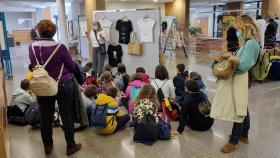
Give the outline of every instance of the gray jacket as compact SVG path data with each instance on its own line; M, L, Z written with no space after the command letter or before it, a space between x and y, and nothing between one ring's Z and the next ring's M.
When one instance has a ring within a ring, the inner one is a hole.
M11 101L10 106L14 106L14 105L18 106L21 111L24 112L25 112L26 108L33 103L33 101L32 97L29 93L24 90L20 88L19 88L12 94L12 98Z

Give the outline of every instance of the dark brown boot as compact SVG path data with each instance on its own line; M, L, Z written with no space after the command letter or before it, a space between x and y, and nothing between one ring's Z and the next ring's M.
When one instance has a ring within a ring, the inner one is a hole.
M236 150L237 149L237 145L229 143L225 144L221 149L221 152L226 153L230 153Z
M76 145L70 148L67 148L66 152L67 156L71 155L77 152L78 151L82 148L82 144L76 144Z

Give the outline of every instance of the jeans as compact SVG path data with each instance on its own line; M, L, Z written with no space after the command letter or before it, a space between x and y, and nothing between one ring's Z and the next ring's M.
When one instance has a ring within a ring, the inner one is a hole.
M52 132L52 126L54 117L55 107L55 103L57 100L59 107L59 112L60 112L63 124L63 128L66 142L67 142L67 147L70 148L74 146L76 144L74 140L74 94L75 84L73 80L71 79L72 80L64 81L60 81L59 83L58 92L57 96L43 97L38 96L37 99L40 106L41 120L41 136L45 147L51 146L53 145Z
M101 54L100 49L99 47L93 47L93 56L92 54L93 60L93 70L96 74L96 71L98 75L95 76L100 76L102 73L105 59L106 55L107 54Z
M248 110L247 115L244 120L243 123L235 123L233 124L232 133L230 137L229 143L233 144L237 145L239 141L240 138L248 138L248 134L250 127L250 119L249 112Z

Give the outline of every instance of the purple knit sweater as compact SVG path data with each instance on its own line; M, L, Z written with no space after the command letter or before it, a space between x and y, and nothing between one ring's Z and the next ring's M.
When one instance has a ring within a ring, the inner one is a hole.
M66 81L72 79L72 75L75 71L75 65L68 50L64 44L62 44L56 53L50 61L45 68L48 73L52 77L56 80L57 80L63 63L64 63L64 69L62 74L61 81ZM59 44L53 41L40 41L38 42L33 43L36 56L40 64L43 65L45 62L53 52L57 46ZM37 66L36 60L32 51L32 48L30 44L29 49L29 55L30 61L33 67Z

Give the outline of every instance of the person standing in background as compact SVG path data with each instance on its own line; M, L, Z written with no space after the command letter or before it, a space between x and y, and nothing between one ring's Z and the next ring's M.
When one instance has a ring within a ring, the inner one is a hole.
M53 37L56 33L56 25L49 20L41 20L37 25L38 30L41 40L33 43L29 47L29 56L32 67L34 67L39 64L42 65L47 62L53 53L56 53L51 60L50 59L45 68L45 69L52 78L56 80L58 79L58 91L57 95L53 96L36 96L40 106L41 124L41 135L46 155L52 154L53 148L53 134L52 127L55 109L56 100L59 107L59 111L62 119L63 125L63 129L65 137L67 144L66 152L67 156L71 155L78 151L82 148L82 145L75 142L74 135L75 135L74 128L74 118L75 108L74 106L75 102L74 98L75 90L75 82L72 74L76 71L74 62L67 47L63 44L58 43L53 40ZM57 52L53 51L57 50Z
M260 31L260 37L261 47L264 48L264 44L265 32L267 25L266 21L263 19L261 15L258 15L257 17L257 21L256 21Z
M106 41L105 36L102 30L99 22L93 22L93 29L90 33L86 32L86 34L88 38L92 43L93 50L92 57L93 70L95 74L96 76L100 76L102 73L103 68L106 55L106 50L103 49ZM96 75L97 72L98 75Z

